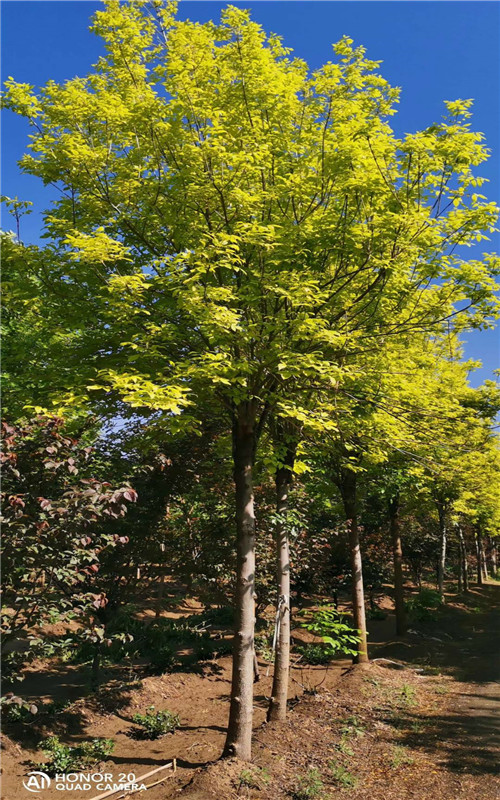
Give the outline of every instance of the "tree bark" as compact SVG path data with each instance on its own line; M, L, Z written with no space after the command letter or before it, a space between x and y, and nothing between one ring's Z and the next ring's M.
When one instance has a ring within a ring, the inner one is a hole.
M341 492L348 525L349 539L350 560L352 575L352 596L354 627L360 631L360 638L357 655L353 657L353 663L364 663L369 662L367 642L366 615L365 611L364 590L362 570L362 563L357 516L357 484L356 475L353 471L344 469L341 475Z
M236 757L246 761L251 760L251 749L253 706L254 660L254 623L255 533L253 470L255 444L254 421L247 405L239 411L233 425L233 448L237 541L237 566L235 600L236 621L233 648L233 662L230 710L227 734L223 755Z
M400 529L399 516L399 496L395 496L389 503L390 526L393 554L394 586L395 614L396 618L396 634L400 636L405 634L407 629L406 611L405 607L404 594L403 556Z
M491 566L493 578L497 578L497 569L498 571L497 562L497 545L494 539L492 539L491 542L490 556L491 562Z
M256 682L260 681L260 671L257 656L254 649L254 657L253 661L254 669L254 682Z
M276 527L276 539L278 575L278 598L279 634L276 641L273 682L270 702L267 715L268 721L275 720L282 721L286 719L289 676L290 650L290 573L289 540L285 518L288 507L288 494L291 477L291 471L286 467L280 467L276 473L276 508L278 517Z
M475 540L476 548L477 576L477 584L481 586L483 583L483 566L482 564L483 556L482 533L479 525L476 530L476 542Z
M464 535L459 524L457 527L457 532L460 550L460 568L462 588L466 594L469 590L469 581L467 559L467 553Z
M484 541L483 539L482 544L482 562L483 574L483 578L486 582L489 578L488 569L487 557L487 553Z
M444 503L438 503L439 526L440 532L440 544L437 577L438 592L442 602L444 602L444 581L446 562L447 531L446 520L446 509Z

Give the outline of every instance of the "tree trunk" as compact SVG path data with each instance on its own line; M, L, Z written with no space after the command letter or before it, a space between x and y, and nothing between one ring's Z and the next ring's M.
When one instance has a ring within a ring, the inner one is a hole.
M389 503L390 526L393 554L394 588L395 611L396 621L396 634L400 636L405 634L407 629L406 613L404 595L403 557L399 519L399 496L395 496Z
M439 595L442 602L444 602L444 581L446 562L447 531L446 522L446 509L443 503L438 503L439 524L440 534L440 545L438 565L437 576L437 586Z
M260 681L260 671L257 656L254 650L254 657L253 661L254 671L254 682L256 682Z
M497 545L494 539L492 539L491 542L490 556L491 562L491 567L493 579L497 577Z
M487 559L486 548L483 539L482 544L482 558L483 578L486 582L487 581L489 577Z
M278 602L279 634L276 641L273 682L267 720L286 720L289 675L290 649L290 579L289 540L285 518L288 507L288 493L291 476L290 470L286 467L280 467L276 473L276 508L278 517L276 527L276 537L278 576Z
M246 406L239 414L233 425L233 446L237 542L237 556L235 602L236 617L233 650L233 662L230 713L226 740L223 755L236 757L247 761L251 760L251 749L253 706L254 660L254 588L255 566L255 526L253 480L253 469L255 442L253 419Z
M349 539L350 560L352 575L352 596L354 627L360 631L360 638L357 655L353 659L353 663L363 663L369 661L368 654L366 621L362 564L357 517L356 474L350 470L342 470L341 481L341 492L348 525Z
M460 571L462 578L461 582L463 591L466 593L469 591L469 583L467 559L467 553L465 541L461 527L457 525L457 531L459 543L460 551Z
M483 568L482 564L483 554L482 537L482 533L480 528L478 525L476 532L476 542L475 540L476 548L477 574L477 585L483 585Z

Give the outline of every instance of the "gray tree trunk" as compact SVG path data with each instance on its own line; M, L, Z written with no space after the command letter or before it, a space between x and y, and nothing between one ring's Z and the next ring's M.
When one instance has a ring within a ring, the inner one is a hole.
M444 601L444 580L446 564L447 531L446 518L446 509L443 503L438 503L439 524L440 534L440 541L437 582L439 595L442 602Z
M457 527L457 532L460 550L460 568L462 588L464 592L469 592L469 582L467 558L467 553L464 535L459 524Z
M246 761L251 760L251 751L253 707L254 659L254 630L255 530L253 472L255 443L254 420L246 407L239 410L238 418L233 425L233 447L237 537L237 555L235 603L236 618L233 651L232 683L229 721L223 755L236 757Z
M479 525L476 530L476 538L475 542L476 546L477 577L477 585L483 585L483 551L482 536L482 532Z
M289 541L285 518L288 507L288 494L291 477L290 470L285 467L277 469L276 478L276 507L278 518L276 529L276 538L278 573L278 600L279 632L276 643L273 682L270 703L267 716L268 720L286 720L289 677L290 649L290 566Z
M360 547L359 532L357 517L357 484L356 475L352 470L342 470L341 481L341 491L347 522L349 534L349 542L350 560L352 575L352 596L354 627L360 631L360 638L357 655L353 659L354 663L363 663L369 661L368 653L367 638L366 618L362 569L362 559Z
M399 519L399 497L396 497L389 503L390 525L393 553L394 589L396 628L396 635L404 635L407 629L407 624L404 594L403 557Z

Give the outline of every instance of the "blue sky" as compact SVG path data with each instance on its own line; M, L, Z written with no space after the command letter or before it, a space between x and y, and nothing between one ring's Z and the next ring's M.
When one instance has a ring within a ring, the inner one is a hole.
M500 3L481 0L426 0L362 1L266 0L247 2L232 1L234 5L252 9L253 16L266 30L280 34L295 53L315 68L332 57L331 45L345 34L366 47L370 58L383 61L381 72L392 84L403 88L398 114L392 122L397 134L414 131L440 119L443 112L443 100L475 98L473 126L484 133L493 154L480 173L489 179L484 191L491 200L500 201ZM101 3L76 0L5 0L1 3L2 23L2 80L11 74L15 79L40 86L50 79L61 81L87 73L101 52L101 41L88 31L89 18ZM26 148L28 130L26 123L5 111L2 136L2 193L35 202L35 212L24 220L22 235L24 241L38 242L41 222L40 211L49 206L53 194L35 178L21 175L16 163ZM497 330L467 334L466 357L483 360L484 367L474 375L473 384L480 382L500 366L500 338ZM227 2L180 0L180 17L203 21L217 17ZM500 250L499 234L488 249ZM469 251L475 258L485 249L484 245L477 251Z

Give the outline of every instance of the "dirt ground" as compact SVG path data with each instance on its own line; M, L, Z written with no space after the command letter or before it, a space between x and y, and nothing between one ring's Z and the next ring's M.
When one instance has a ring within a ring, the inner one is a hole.
M308 781L322 783L313 798L340 796L378 800L396 798L426 800L493 800L500 797L499 772L500 719L498 712L500 697L500 585L492 583L472 590L465 603L450 595L437 623L415 626L402 641L393 637L394 616L370 623L371 665L352 668L347 659L333 663L328 667L293 667L290 694L292 709L284 726L264 723L271 683L266 664L261 663L261 680L255 686L255 719L254 766L234 761L218 761L224 742L229 707L230 657L202 663L198 672L180 672L145 678L141 684L126 681L125 676L110 682L98 694L85 696L83 671L63 665L49 669L42 664L28 676L21 694L76 700L69 710L57 715L45 730L39 725L5 725L2 800L24 800L35 795L45 800L69 795L54 786L34 795L22 786L31 759L43 760L36 746L42 736L59 732L65 744L100 736L115 740L113 756L98 768L118 782L120 772L140 776L177 758L177 771L165 770L146 780L145 784L164 781L130 797L163 800L181 795L186 800L249 798L272 800L299 797ZM173 734L154 741L132 739L133 714L152 704L179 713L182 727ZM78 797L92 798L100 793L94 789L71 792Z

